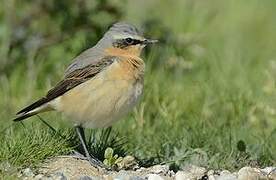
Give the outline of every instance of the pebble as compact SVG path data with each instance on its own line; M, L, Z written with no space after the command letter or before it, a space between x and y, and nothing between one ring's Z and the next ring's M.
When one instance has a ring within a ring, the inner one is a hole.
M227 170L223 170L219 173L222 175L226 175L231 174L231 172Z
M82 176L78 179L80 180L97 180L93 178L93 179L91 177L87 176Z
M211 176L215 174L215 171L213 170L209 170L207 173L208 176Z
M237 180L238 179L235 175L231 174L225 174L223 175L217 176L216 175L215 180Z
M175 175L175 172L171 170L169 171L168 171L167 175L171 177Z
M227 170L222 170L219 174L213 175L213 179L216 180L237 180L237 176L236 176L229 171ZM211 178L208 179L211 180Z
M146 179L138 176L132 176L132 178L131 176L129 180L144 180Z
M264 175L265 176L270 179L276 180L276 167L267 167L263 169L261 169L261 171Z
M34 178L35 180L39 180L43 179L44 175L40 174L36 175Z
M167 174L169 171L169 166L167 165L154 165L156 166L152 166L150 170L151 173L156 174Z
M198 177L202 177L207 171L205 168L192 165L190 165L185 167L184 166L183 171L191 172L190 173Z
M109 176L108 178L104 178L106 179L123 180L145 180L144 178L130 174L125 171L125 173L119 172L120 173L114 176Z
M10 170L12 167L10 163L5 161L3 162L1 162L0 165L0 171L5 171L6 172L10 171Z
M183 179L188 180L195 180L198 178L196 177L191 173L182 171L178 171L175 175L175 180L185 180Z
M215 175L211 174L213 175L208 175L208 180L216 180L216 175Z
M275 174L276 172L276 167L267 167L260 170L266 174L269 174L274 172Z
M254 168L248 167L245 167L241 168L238 172L238 180L259 180L260 178L259 174Z
M164 180L160 175L154 174L149 174L146 176L148 180Z
M23 170L22 174L27 177L33 177L34 175L33 171L29 168L27 168Z
M129 180L130 178L130 176L123 170L121 170L117 175L113 176L114 180Z
M276 180L276 173L272 173L274 174L270 174L269 173L268 178L272 180Z
M274 166L274 170L270 171L271 172L267 174L267 177L273 180L276 180L276 169Z
M207 171L205 168L195 166L191 165L184 167L182 171L178 171L175 176L175 179L178 180L184 180L182 179L193 180L205 178L204 177ZM208 175L205 176L208 177Z
M141 167L135 171L140 172L141 172L147 169L143 167Z

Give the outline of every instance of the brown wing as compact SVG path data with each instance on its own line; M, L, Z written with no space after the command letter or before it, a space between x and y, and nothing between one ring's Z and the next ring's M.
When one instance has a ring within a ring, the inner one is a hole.
M58 97L62 95L66 92L93 77L100 72L106 67L113 63L116 58L117 57L111 56L107 56L100 61L95 64L92 64L80 69L77 69L70 73L65 76L63 80L58 83L55 87L48 91L47 96L43 97L37 101L18 112L17 114L23 114L28 112Z

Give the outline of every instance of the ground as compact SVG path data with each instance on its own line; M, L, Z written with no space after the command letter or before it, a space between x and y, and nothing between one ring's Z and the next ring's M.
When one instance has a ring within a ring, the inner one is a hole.
M201 167L191 165L187 166L181 170L175 172L169 169L169 166L165 165L157 165L150 167L146 168L142 168L137 166L126 166L127 170L123 169L119 169L111 171L100 168L96 168L90 165L89 161L73 158L69 156L64 156L62 157L57 157L49 160L41 165L42 167L38 169L34 172L29 168L25 169L20 173L18 173L18 177L22 178L31 179L74 179L89 180L93 179L101 180L99 179L111 180L115 179L122 180L167 180L183 180L189 179L194 180L198 179L203 180L207 179L214 180L253 180L255 179L272 180L276 178L276 167L269 167L262 169L258 168L246 167L241 168L238 172L232 172L225 170L212 170Z

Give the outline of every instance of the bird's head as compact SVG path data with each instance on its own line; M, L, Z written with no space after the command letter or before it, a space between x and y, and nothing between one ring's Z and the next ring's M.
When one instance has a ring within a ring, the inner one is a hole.
M149 44L155 43L158 41L156 40L152 40L145 38L141 32L134 26L130 24L121 22L117 23L116 23L110 27L110 29L105 33L103 38L99 41L98 45L103 47L107 49L115 49L122 50L129 53L139 56L142 50L145 46Z

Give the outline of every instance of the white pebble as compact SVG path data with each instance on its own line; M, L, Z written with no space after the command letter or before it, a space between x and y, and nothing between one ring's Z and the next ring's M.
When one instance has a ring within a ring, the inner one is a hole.
M39 174L35 176L34 179L37 180L41 180L44 176L41 174Z
M148 174L147 176L148 180L164 180L162 177L156 174Z
M151 168L150 172L155 174L159 174L162 173L167 174L169 170L169 166L167 165L156 165L152 167Z
M30 168L27 168L23 170L22 174L25 176L29 177L33 177L34 175L34 174Z
M231 174L226 174L218 176L214 179L217 180L237 180L237 177L235 175Z
M175 180L185 180L183 179L188 180L192 180L196 179L195 175L194 177L192 173L182 171L178 171L175 176Z
M249 167L245 167L241 168L238 172L238 180L258 180L260 176L259 175L257 171L253 168Z
M266 174L276 173L276 167L267 167L263 169L260 170Z

